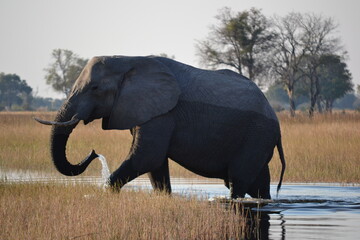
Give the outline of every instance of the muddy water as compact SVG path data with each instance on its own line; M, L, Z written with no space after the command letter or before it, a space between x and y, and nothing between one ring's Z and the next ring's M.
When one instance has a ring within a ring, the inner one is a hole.
M360 239L360 186L342 186L338 184L284 184L278 198L276 198L276 186L272 184L271 189L273 201L265 206L252 208L252 213L261 217L260 226L260 230L254 233L254 238L267 239ZM230 195L228 189L219 181L209 181L177 178L172 180L173 193L186 196L193 195L207 199ZM0 172L0 179L4 182L10 183L17 182L45 182L72 183L85 183L96 184L102 187L104 180L100 177L78 177L74 178L64 177L53 177L45 174L24 172ZM140 177L126 186L126 188L140 188L146 190L151 189L151 185L149 181L146 177Z

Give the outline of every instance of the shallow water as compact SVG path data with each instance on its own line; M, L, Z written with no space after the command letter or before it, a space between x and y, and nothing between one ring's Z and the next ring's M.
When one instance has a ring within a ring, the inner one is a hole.
M360 233L360 186L342 186L339 184L287 184L283 185L278 198L276 198L276 185L271 185L271 191L274 201L260 208L253 208L251 212L255 215L261 215L260 230L252 236L253 238L269 239L359 239ZM225 196L229 196L229 190L219 181L175 178L171 179L173 193L185 196L192 195L207 199L215 197ZM103 187L104 181L102 177L55 177L41 173L27 172L5 172L0 170L0 179L4 182L10 183L23 182L51 182L71 184L83 183L96 184ZM141 177L126 185L126 188L140 188L146 190L151 189L151 185L149 181L146 177ZM104 176L109 173L105 172Z

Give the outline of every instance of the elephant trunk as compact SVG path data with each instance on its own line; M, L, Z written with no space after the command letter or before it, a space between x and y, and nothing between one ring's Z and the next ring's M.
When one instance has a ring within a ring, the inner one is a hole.
M80 174L84 172L93 159L98 157L94 150L84 159L78 164L74 165L70 163L67 159L66 154L66 146L69 136L74 128L75 128L78 122L74 122L74 124L70 125L54 125L52 129L51 140L50 138L51 148L51 154L52 160L57 170L61 173L67 176L75 176ZM61 123L62 122L70 122L74 115L74 111L72 111L71 107L68 107L68 104L64 104L60 111L58 113L56 117L55 122Z

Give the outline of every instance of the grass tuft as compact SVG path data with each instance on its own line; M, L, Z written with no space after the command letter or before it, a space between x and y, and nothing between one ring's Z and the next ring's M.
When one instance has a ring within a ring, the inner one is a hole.
M360 183L360 160L359 156L360 142L360 113L352 112L344 114L339 112L332 114L316 115L311 119L306 115L298 114L294 119L285 114L279 114L282 133L282 139L287 165L286 173L284 178L285 182L325 182L348 183ZM270 166L273 179L278 179L281 167L278 154L274 154Z
M247 233L246 226L243 216L226 210L220 204L210 204L205 201L200 201L196 199L186 199L175 196L171 197L165 194L131 191L123 191L119 194L102 190L93 186L78 185L74 186L33 184L0 184L0 239L129 239L242 239Z

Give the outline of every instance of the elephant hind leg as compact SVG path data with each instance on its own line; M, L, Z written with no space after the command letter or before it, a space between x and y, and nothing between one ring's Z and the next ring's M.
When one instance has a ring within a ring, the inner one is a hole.
M235 199L238 198L244 198L246 193L248 193L254 183L262 170L263 166L265 163L265 159L257 155L253 151L251 154L248 152L242 155L237 161L229 166L229 184L230 188L231 198Z
M256 132L254 130L254 135L249 136L239 151L239 153L236 157L230 164L228 167L228 173L230 185L231 197L234 198L243 198L247 192L253 197L270 198L269 188L270 178L269 170L267 165L270 160L271 159L274 147L274 137L268 132L261 129ZM262 136L262 138L256 137L258 136Z
M248 191L248 193L252 198L256 198L271 199L270 190L270 174L268 164L266 164L262 169L260 173L253 184L251 186Z
M166 159L161 166L157 169L148 173L152 186L154 190L163 191L167 193L171 193L171 188L169 172L168 160L166 157Z

